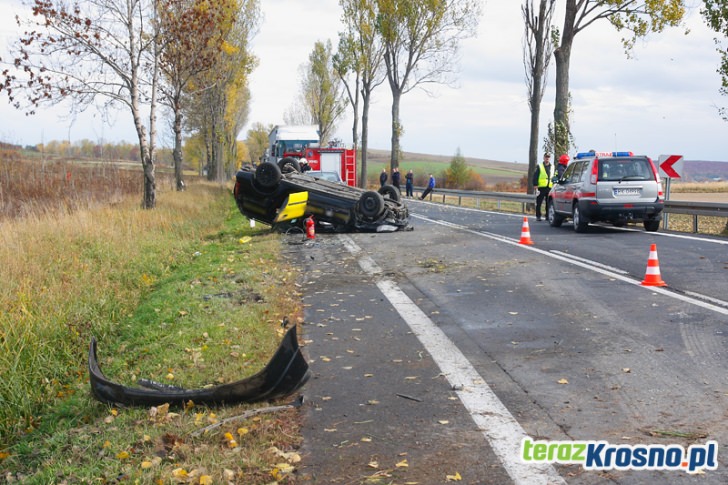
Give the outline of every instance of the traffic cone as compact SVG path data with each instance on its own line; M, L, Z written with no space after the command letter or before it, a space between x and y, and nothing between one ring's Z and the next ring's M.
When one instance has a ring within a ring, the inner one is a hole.
M657 253L656 244L652 244L650 248L645 277L641 284L644 286L668 286L661 278Z
M534 244L530 237L530 231L527 217L524 217L523 220L521 236L519 243L521 244L532 245Z

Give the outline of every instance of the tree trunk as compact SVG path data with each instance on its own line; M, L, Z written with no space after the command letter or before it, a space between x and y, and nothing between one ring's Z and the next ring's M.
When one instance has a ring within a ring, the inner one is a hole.
M529 162L527 180L527 189L529 194L533 193L534 188L532 182L533 175L538 161L539 125L540 117L540 100L533 101L538 97L535 90L537 84L541 83L540 75L538 81L534 77L534 94L532 94L531 111L531 121L529 147Z
M174 105L174 123L173 128L175 141L174 144L173 155L176 190L181 191L185 190L185 186L182 171L182 115L181 108L179 104L179 100L175 100Z
M361 168L359 182L358 186L361 188L366 188L367 180L367 161L368 139L368 125L369 117L370 97L370 93L362 92L362 114L361 151Z
M138 98L134 99L134 94L139 92L132 87L132 115L139 142L140 151L140 155L143 171L143 193L142 208L147 209L153 209L156 204L156 194L155 171L153 155L146 136L146 129L141 121L138 103Z
M562 34L561 45L554 52L556 67L556 91L554 115L554 158L561 154L568 153L570 132L569 115L569 67L571 50L575 33L574 28L577 9L576 0L568 0Z
M399 167L400 149L400 141L401 127L399 114L400 110L401 91L397 88L392 88L392 107L391 111L392 121L391 154L390 171Z

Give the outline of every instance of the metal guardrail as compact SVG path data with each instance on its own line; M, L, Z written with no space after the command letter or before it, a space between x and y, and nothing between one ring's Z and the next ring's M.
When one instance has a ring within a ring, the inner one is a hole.
M458 190L437 188L429 194L428 199L433 201L441 197L444 204L447 197L458 197L458 205L462 205L462 198L475 199L475 207L480 209L480 199L495 200L499 210L503 201L521 203L521 213L527 213L527 204L534 204L537 196L528 194L516 193ZM698 216L728 217L728 203L699 202L687 201L666 201L664 213L691 215L693 220L693 233L698 233ZM415 192L422 192L425 187L414 187Z

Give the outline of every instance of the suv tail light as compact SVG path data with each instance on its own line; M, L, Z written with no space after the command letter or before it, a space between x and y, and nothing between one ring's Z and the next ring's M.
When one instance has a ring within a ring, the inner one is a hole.
M664 194L659 173L652 159L649 156L648 159L649 163L654 176L657 183L658 196L658 200L664 200Z
M598 180L599 160L595 158L592 165L592 170L590 179L590 183L592 184L596 184Z

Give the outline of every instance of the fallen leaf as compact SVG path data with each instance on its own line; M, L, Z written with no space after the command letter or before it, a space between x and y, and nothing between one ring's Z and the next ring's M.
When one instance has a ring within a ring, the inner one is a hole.
M172 476L176 478L180 478L185 479L188 475L188 473L185 469L181 468L177 468L172 470Z
M288 474L292 472L295 468L291 465L287 463L280 463L275 465L272 471L271 469L271 474L273 478L280 481Z
M377 469L379 466L378 462L376 461L370 461L367 466L371 468Z
M128 452L124 451L123 451L121 452L120 452L116 455L117 459L122 460L128 459L130 456Z
M444 425L449 424L449 421L447 420L439 420L438 423Z
M406 458L395 465L395 467L400 468L405 468L409 466Z
M622 368L622 371L625 373L631 373L631 369L629 368Z
M562 384L569 384L569 381L565 378L563 378L559 380L558 379L557 383Z
M446 479L448 482L451 481L461 481L462 479L461 475L457 472L453 475L446 475Z

